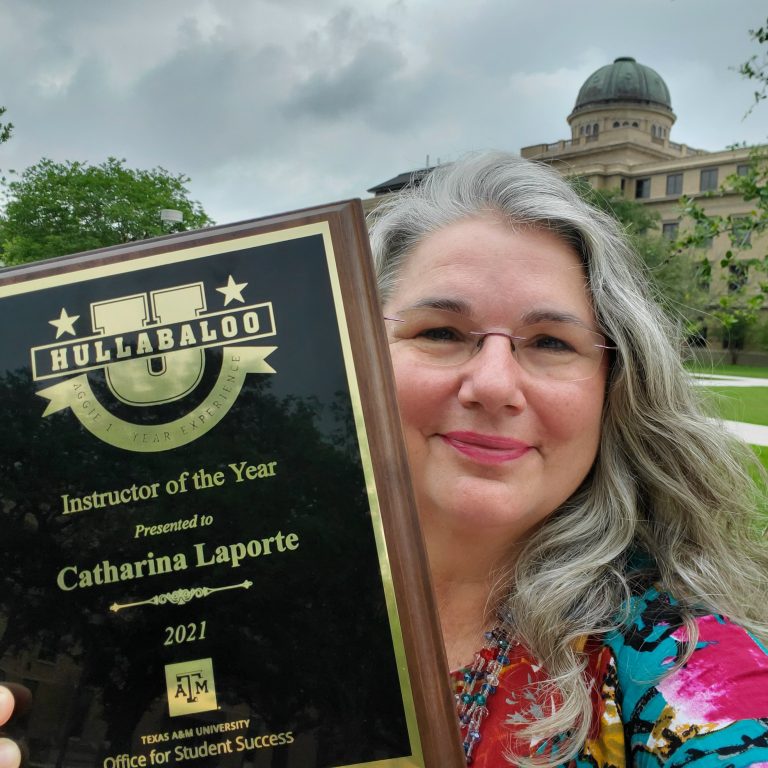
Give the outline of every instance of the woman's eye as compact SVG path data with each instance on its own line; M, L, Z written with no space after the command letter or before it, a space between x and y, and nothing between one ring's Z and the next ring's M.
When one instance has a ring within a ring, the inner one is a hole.
M572 345L562 339L552 336L539 336L532 339L528 342L528 346L531 347L547 351L572 351L573 349Z
M416 336L430 341L448 342L451 341L461 341L462 337L458 332L450 328L444 327L438 327L434 328L428 328L421 331Z

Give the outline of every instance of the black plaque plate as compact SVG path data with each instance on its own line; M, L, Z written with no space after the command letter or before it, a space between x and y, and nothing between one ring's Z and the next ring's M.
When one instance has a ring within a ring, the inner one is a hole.
M17 727L32 766L317 766L454 764L454 742L439 646L408 489L385 350L376 315L359 204L341 205L78 256L4 273L0 293L0 377L2 505L0 604L0 679L29 687L34 703Z

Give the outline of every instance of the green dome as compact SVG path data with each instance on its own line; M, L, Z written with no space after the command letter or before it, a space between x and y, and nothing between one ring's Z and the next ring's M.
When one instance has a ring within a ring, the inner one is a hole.
M664 81L657 72L649 67L639 64L631 57L619 57L611 64L602 67L589 76L578 93L573 113L603 105L618 103L627 103L651 105L672 111L669 91Z

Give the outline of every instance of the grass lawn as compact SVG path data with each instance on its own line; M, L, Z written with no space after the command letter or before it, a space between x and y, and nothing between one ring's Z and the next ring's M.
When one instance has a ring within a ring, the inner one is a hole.
M768 471L768 447L758 446L751 446L757 455L763 465Z
M686 368L695 373L710 374L729 375L762 378L768 378L768 367L764 366L726 365L714 366L704 366L692 364L686 364Z
M768 426L768 387L733 387L707 386L706 390L712 393L713 405L724 419ZM711 368L688 366L689 370L702 373L713 373L749 377L768 378L768 367L722 366ZM751 446L764 468L768 469L768 446ZM768 523L768 511L766 511L760 523L761 531Z
M705 389L713 394L713 403L719 414L726 420L737 421L768 426L768 387L730 387L712 386Z

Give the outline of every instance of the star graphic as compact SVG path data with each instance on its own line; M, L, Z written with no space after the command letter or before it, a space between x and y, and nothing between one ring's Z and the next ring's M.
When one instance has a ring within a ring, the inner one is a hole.
M224 295L224 306L226 306L233 300L244 302L242 291L249 284L246 282L237 284L231 275L229 275L227 285L216 290Z
M65 308L62 308L59 318L47 322L57 328L56 339L60 338L65 332L75 336L74 324L79 319L80 315L69 316L67 313Z

